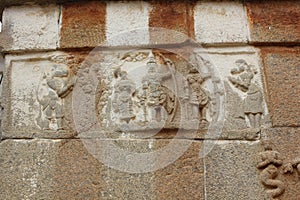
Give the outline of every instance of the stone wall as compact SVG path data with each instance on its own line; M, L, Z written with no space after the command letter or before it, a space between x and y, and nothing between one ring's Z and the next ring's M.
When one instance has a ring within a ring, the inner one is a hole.
M261 200L266 199L297 200L300 196L300 149L299 145L300 123L300 1L83 1L3 1L0 7L3 11L0 44L4 58L1 62L3 66L1 113L0 174L0 199L206 199L211 200L222 199Z

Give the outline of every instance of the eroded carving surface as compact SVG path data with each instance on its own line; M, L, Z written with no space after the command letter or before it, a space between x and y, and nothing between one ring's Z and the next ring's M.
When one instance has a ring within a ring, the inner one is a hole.
M245 60L241 59L240 59L235 62L237 66L231 70L231 76L228 78L231 83L238 89L242 92L246 94L246 97L245 97L242 105L244 114L249 122L251 128L256 128L260 127L261 123L261 120L263 112L263 98L261 90L258 86L254 81L254 77L257 72L254 66L248 64Z
M196 129L201 127L206 129L210 122L218 119L218 111L220 108L220 97L224 94L221 91L221 81L215 74L211 63L195 53L190 56L189 60L180 61L180 64L168 57L173 55L149 51L122 53L114 56L112 54L104 56L99 62L95 63L90 67L84 67L79 70L79 83L81 90L84 94L91 95L87 99L95 97L97 118L101 127L116 131L134 131L149 130L167 128L177 128ZM93 87L98 89L93 91Z
M5 127L8 132L7 134L14 134L12 132L19 136L23 130L27 130L29 138L31 133L35 133L47 135L47 133L63 133L60 131L72 130L72 118L71 101L72 99L70 94L72 91L76 81L75 71L68 64L67 55L58 53L56 54L48 54L18 57L11 57L10 64L7 68L7 72L6 77L9 81L5 89L9 97L7 107L13 111L5 113L7 114Z
M39 115L36 119L39 126L44 130L53 130L55 131L64 129L63 122L64 114L63 109L64 103L64 99L72 90L75 83L75 77L71 75L68 69L63 69L58 66L54 65L50 72L44 74L38 88L37 95L37 99L40 105L40 110Z

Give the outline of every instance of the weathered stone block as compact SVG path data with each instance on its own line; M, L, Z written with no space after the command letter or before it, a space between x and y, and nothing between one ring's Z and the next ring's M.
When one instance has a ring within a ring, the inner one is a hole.
M0 143L1 156L0 165L1 165L0 172L1 177L0 194L1 199L20 199L24 198L37 199L142 199L165 199L178 197L182 199L203 199L203 192L204 188L203 179L203 164L202 160L198 155L201 146L201 142L195 142L187 140L109 140L104 140L90 139L78 140L74 139L68 140L37 140L7 140ZM172 160L174 153L177 154L178 148L181 149L182 145L188 145L186 151L182 151L176 159ZM133 171L129 173L127 170L134 169L139 169L143 164L150 171ZM170 165L165 167L160 164L166 160L170 160ZM175 144L172 149L167 148L171 143ZM116 148L120 150L121 154L115 154ZM114 144L113 149L108 144Z
M217 44L221 45L233 43L246 43L248 38L248 34L247 19L245 11L241 2L231 2L225 1L227 2L198 2L194 9L194 21L195 37L196 41L205 44Z
M259 142L223 141L204 141L203 146L207 145L207 156L204 158L205 166L206 199L221 199L228 200L237 199L241 200L245 199L254 200L259 200L264 199L263 187L260 182L259 173L256 167L257 163L257 155L261 150Z
M105 45L112 46L133 45L133 46L149 44L149 30L148 26L149 20L149 3L141 1L136 2L107 2L106 32L107 41L106 41Z
M99 45L104 43L106 38L105 34L106 22L106 3L93 1L95 2L87 2L66 4L62 6L62 15L60 45L61 48L72 48L91 47L95 47Z
M178 142L170 140L165 140L167 141L155 142L158 143L154 146L160 146L160 149L165 149L169 142L174 142L174 146L173 151L174 152L170 151L160 158L163 161L167 160L173 157L169 155L179 154L177 153L182 150L184 146L190 146L187 150L180 158L164 168L158 170L154 172L155 176L155 180L153 180L156 197L156 199L205 199L204 184L204 173L205 173L204 169L203 160L200 156L199 153L203 147L202 142L198 141L190 141L178 140Z
M272 119L273 126L300 126L300 109L299 105L300 93L300 65L299 67L300 60L299 56L300 48L262 48L261 52L264 68L266 79L266 85L268 93L268 97L270 111Z
M300 42L300 23L299 25L300 17L300 6L299 1L250 1L246 4L250 29L250 42L255 43L285 43L283 42L291 43Z
M62 141L38 140L5 140L0 143L0 172L1 176L0 185L0 199L51 199L53 189L54 189L53 179L55 172L56 157L57 153L55 150Z
M185 41L193 36L193 27L188 25L192 22L193 18L190 7L187 2L183 1L184 2L168 1L153 1L151 4L151 10L150 8L149 18L150 38L151 44L165 44L180 43Z
M1 37L5 40L3 45L4 51L13 51L36 50L45 50L56 49L58 41L59 35L59 6L53 5L49 5L47 6L24 6L10 7L5 9L3 15L3 29L1 33Z

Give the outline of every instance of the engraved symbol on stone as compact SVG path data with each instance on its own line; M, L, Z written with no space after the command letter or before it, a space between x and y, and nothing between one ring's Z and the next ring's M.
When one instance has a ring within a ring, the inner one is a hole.
M279 172L278 167L282 166L282 160L280 157L280 153L272 149L271 144L268 140L264 142L264 147L265 151L260 153L259 155L261 160L260 161L257 166L258 169L262 169L261 173L260 174L260 178L263 185L267 188L266 192L267 196L266 199L275 199L284 193L285 189L285 183L280 180L275 179L277 178Z
M39 85L38 92L37 90L38 101L40 105L40 112L37 118L37 124L44 130L51 130L56 131L64 129L63 123L64 113L63 114L64 99L72 90L75 83L75 77L70 74L69 70L63 69L56 65L54 65L52 69L49 73L43 75L42 79Z
M254 81L254 77L257 73L253 66L248 64L245 60L241 59L240 59L235 62L235 63L237 67L233 68L231 71L231 76L227 78L235 87L241 91L246 94L246 96L243 103L243 110L246 117L248 118L250 125L251 128L256 128L260 127L261 123L261 119L263 114L263 106L262 108L263 99L261 90L258 86Z

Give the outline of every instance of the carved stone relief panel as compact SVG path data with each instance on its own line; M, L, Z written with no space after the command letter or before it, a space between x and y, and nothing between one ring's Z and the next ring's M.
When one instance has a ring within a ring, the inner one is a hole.
M139 50L141 51L101 52L99 60L91 65L87 64L83 64L78 73L79 80L76 92L79 107L86 107L94 103L95 114L91 113L86 113L85 121L81 118L77 124L80 130L86 130L94 124L98 125L99 130L114 131L118 132L160 130L163 129L182 129L193 130L202 129L206 130L212 122L217 123L219 106L223 94L221 91L222 85L219 79L215 73L211 62L200 55L193 53L186 57L181 57L173 53L155 50ZM86 111L81 110L77 112L78 117Z
M263 84L263 77L261 71L261 65L259 57L259 53L256 49L248 47L242 47L240 48L212 48L208 49L208 54L210 59L221 75L221 79L224 84L225 90L225 108L224 106L225 118L224 129L225 131L245 129L257 129L261 127L266 127L270 126L270 121L265 99Z
M83 63L78 72L78 83L75 88L74 116L79 133L86 132L121 132L140 132L165 129L177 129L205 131L212 130L219 133L243 129L254 130L256 136L249 136L253 139L257 138L258 128L268 126L268 111L265 102L262 81L261 66L258 53L254 48L222 48L194 49L187 54L183 54L154 49L127 51L101 51L95 52ZM247 135L249 131L242 134Z
M87 57L83 56L80 61L69 61L79 56L60 52L41 54L34 54L19 56L7 55L5 78L5 96L4 107L10 111L5 112L5 137L25 135L32 138L39 134L46 137L63 137L67 132L74 136L81 133L91 132L96 135L100 132L140 132L151 131L156 133L161 130L183 130L201 132L201 134L193 137L207 137L206 132L211 131L220 135L224 138L235 138L228 133L239 129L254 130L250 138L255 139L258 127L268 127L268 111L265 103L259 57L257 51L252 48L210 48L206 49L178 50L170 51L155 49L134 50L92 51ZM249 131L244 131L237 138L245 138Z
M23 56L7 56L5 80L7 80L5 86L6 101L4 105L7 111L5 114L5 133L7 137L13 136L9 133L16 134L26 132L23 134L32 133L38 133L43 132L44 135L55 133L60 133L72 130L71 126L72 122L71 109L70 105L71 99L71 94L76 81L75 71L69 67L66 61L66 56L61 53L57 53L55 54L42 54Z

